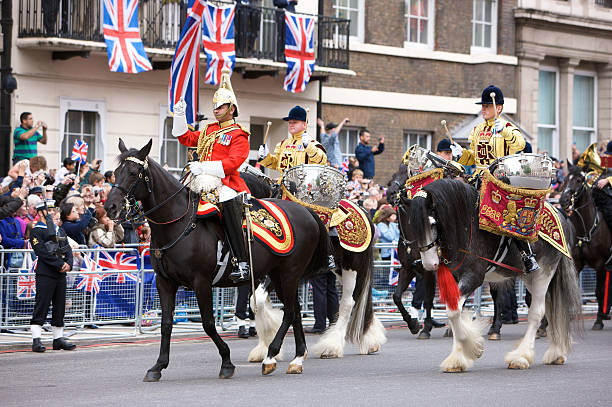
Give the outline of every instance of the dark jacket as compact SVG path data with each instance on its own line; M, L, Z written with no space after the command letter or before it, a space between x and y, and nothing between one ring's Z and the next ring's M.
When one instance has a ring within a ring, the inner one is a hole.
M64 221L61 227L69 237L76 241L80 245L87 245L86 239L82 231L87 228L94 214L93 208L89 208L80 218L78 221Z
M359 168L364 172L364 178L370 179L374 178L375 174L375 164L374 155L378 155L384 151L384 143L378 143L378 151L372 154L372 146L368 145L367 146L360 142L355 149L355 155L359 163Z
M33 250L37 257L37 261L35 273L55 278L65 277L65 273L60 272L64 262L69 264L72 268L73 260L73 255L67 239L66 234L61 228L56 228L56 233L50 232L46 224L42 222L38 222L33 229L30 236Z

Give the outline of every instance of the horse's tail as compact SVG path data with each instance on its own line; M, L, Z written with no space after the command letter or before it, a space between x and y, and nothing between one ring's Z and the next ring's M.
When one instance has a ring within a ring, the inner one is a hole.
M327 229L317 214L311 209L307 208L308 210L316 221L319 229L318 238L318 244L307 268L306 273L303 278L307 279L321 272L328 270L329 266L329 257L331 253L331 241Z
M581 293L573 260L563 254L556 271L548 287L548 294L546 297L546 315L549 323L548 332L552 344L556 344L563 354L567 354L570 350L572 341L571 336L572 330L581 335L583 329Z
M372 322L374 314L373 312L372 295L373 275L374 271L373 264L373 244L371 243L364 254L361 265L362 269L357 271L355 287L353 294L353 299L355 302L347 329L347 339L353 343L360 343L363 336Z

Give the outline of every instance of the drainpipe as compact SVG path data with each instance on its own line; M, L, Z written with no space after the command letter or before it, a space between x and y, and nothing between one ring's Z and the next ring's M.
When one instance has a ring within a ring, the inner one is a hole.
M12 0L2 0L2 18L0 21L3 37L3 48L0 66L0 174L6 174L10 168L11 118L11 93L16 87L16 83L14 78L11 74L12 70L11 63L12 33L13 20L12 19Z

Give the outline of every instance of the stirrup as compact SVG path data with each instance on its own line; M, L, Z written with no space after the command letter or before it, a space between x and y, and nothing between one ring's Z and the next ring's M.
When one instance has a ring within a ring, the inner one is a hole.
M240 282L249 280L251 277L249 264L245 262L241 262L235 266L232 271L229 275L229 279L235 282Z
M328 260L328 267L329 271L333 272L336 270L336 266L334 257L333 255L329 255Z
M523 252L524 253L521 253L522 258L525 268L525 274L530 274L539 269L540 267L537 262L534 255Z

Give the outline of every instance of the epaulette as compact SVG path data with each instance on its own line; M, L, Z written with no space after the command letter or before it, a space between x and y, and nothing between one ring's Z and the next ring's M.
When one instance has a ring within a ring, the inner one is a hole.
M243 131L248 135L250 136L250 131L245 128L245 127L238 123L236 123L242 131Z

